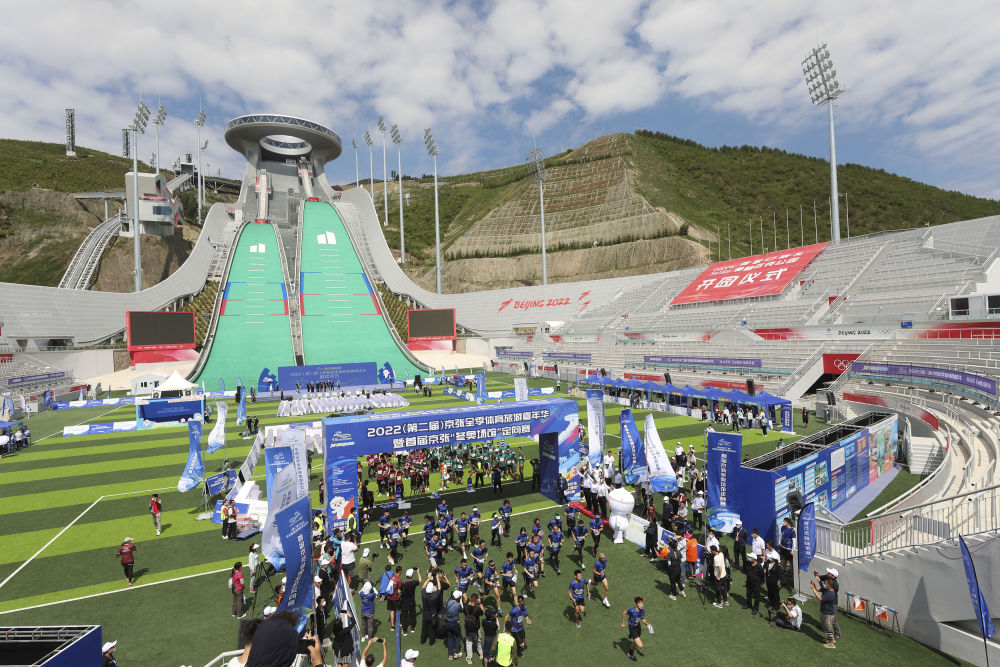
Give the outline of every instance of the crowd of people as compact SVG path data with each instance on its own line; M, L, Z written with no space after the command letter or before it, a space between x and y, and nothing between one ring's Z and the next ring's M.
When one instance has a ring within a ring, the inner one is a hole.
M16 453L30 445L31 435L30 428L25 425L18 428L6 428L0 429L0 460L6 454L8 455Z

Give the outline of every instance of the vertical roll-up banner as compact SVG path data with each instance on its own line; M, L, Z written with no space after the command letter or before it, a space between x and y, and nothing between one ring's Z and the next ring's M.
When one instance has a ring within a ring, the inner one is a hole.
M964 538L961 534L959 538L962 558L975 615L987 652L989 651L988 640L995 632L990 611L987 602L979 584L975 566Z
M228 407L226 403L222 401L216 401L216 414L217 420L215 425L208 436L207 447L208 453L213 453L225 445L225 425L228 411Z
M781 407L781 413L782 431L786 433L793 433L793 422L792 418L793 414L793 409L791 404L783 404Z
M265 465L265 475L266 489L269 496L274 486L274 478L277 472L294 463L292 446L270 446L264 449Z
M807 573L816 550L816 536L815 503L809 502L801 511L798 518L797 540L798 544L798 569Z
M621 456L621 463L625 482L632 485L646 474L646 460L644 447L630 409L626 408L621 411L620 418L620 427L622 443Z
M284 596L279 606L279 610L289 610L299 615L300 621L297 627L301 630L304 626L313 607L314 586L313 579L311 549L311 510L308 496L304 496L276 514L276 523L285 560L287 583Z
M477 386L475 395L476 403L480 405L484 403L487 397L485 372L480 370L477 374Z
M188 423L189 431L189 456L183 472L177 485L178 492L186 492L198 486L203 481L204 468L200 444L202 429L202 423L191 419Z
M600 466L603 456L603 446L605 431L605 415L602 389L587 389L586 394L586 402L588 426L587 432L588 444L587 458L592 468Z
M220 392L224 394L225 392L225 384L223 379L219 377Z
M742 456L742 434L708 432L707 475L707 509L708 525L710 529L727 533L731 532L739 515L737 511L737 478Z
M515 401L523 401L528 400L528 394L527 379L524 377L514 377L514 389Z
M244 424L247 418L246 397L246 390L240 390L240 399L237 410L237 414L236 425L239 426Z
M653 414L647 414L644 425L644 442L648 473L648 477L654 492L660 493L677 491L678 486L675 472L670 462L657 431Z
M291 466L287 466L273 475L272 486L268 488L268 513L262 531L262 538L261 551L276 569L280 570L285 562L284 554L277 524L277 514L300 498L295 469Z

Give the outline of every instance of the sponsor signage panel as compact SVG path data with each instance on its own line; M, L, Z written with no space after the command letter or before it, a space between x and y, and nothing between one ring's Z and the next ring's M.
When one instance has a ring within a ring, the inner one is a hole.
M706 366L704 365L750 368L760 368L763 362L759 359L741 358L721 358L709 357L675 356L645 355L643 358L645 363L676 365L695 365Z
M993 396L997 395L997 382L988 378L969 373L940 368L899 364L863 362L852 362L851 371L858 374L882 376L887 375L932 380L965 386Z

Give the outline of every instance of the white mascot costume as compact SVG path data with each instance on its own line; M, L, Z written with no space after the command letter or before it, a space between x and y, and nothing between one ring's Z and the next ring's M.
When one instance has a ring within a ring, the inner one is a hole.
M635 506L635 501L631 493L623 488L617 488L610 491L607 498L610 515L609 520L609 526L613 531L613 541L617 544L623 543L626 529L629 524L629 516Z

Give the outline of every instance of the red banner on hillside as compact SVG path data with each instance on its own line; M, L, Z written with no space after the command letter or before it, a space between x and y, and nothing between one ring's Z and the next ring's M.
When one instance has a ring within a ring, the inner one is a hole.
M674 305L745 298L778 294L827 246L825 242L799 248L774 252L712 264L670 302Z

